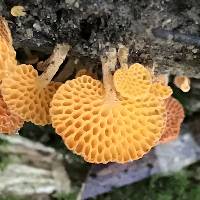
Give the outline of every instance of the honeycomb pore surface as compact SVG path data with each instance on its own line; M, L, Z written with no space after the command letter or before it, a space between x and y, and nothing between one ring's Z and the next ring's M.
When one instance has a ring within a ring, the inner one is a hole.
M175 139L178 137L180 131L181 123L183 122L184 116L184 110L182 106L179 102L179 101L172 97L170 97L170 98L166 100L167 121L167 122L160 140L160 143L165 143Z
M36 70L30 65L19 65L10 75L3 80L2 85L2 91L3 97L5 101L11 110L13 112L17 114L26 121L30 121L38 125L45 125L51 123L51 120L49 115L49 111L50 103L54 94L60 85L60 83L56 83L52 82L46 87L42 88L38 82L38 74Z
M123 68L119 69L114 73L114 77L113 78L115 87L117 92L118 92L124 97L131 98L135 98L143 96L149 91L151 84L152 80L151 79L151 74L148 69L147 69L143 66L137 63L136 63L132 65L127 69Z
M94 163L102 163L113 162L124 163L131 160L135 160L140 158L152 148L157 143L161 136L161 131L165 124L165 106L151 94L142 101L138 100L140 99L130 100L122 98L115 102L111 102L107 101L103 85L100 81L94 79L88 76L84 75L73 80L68 81L59 88L53 98L51 103L50 114L52 118L52 124L56 131L63 139L66 145L69 149L82 156L83 156L86 161Z

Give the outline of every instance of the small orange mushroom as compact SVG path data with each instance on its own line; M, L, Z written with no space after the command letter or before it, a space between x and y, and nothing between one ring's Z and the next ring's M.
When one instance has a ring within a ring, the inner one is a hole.
M182 106L179 102L179 101L172 97L168 98L170 99L167 99L165 104L167 113L167 120L166 125L164 129L163 133L160 139L159 143L166 143L171 141L177 138L179 134L181 125L183 121L184 117L184 110Z
M40 79L36 70L30 65L20 65L15 71L11 73L9 77L4 78L2 84L2 94L5 101L7 105L8 105L12 112L17 113L20 117L26 121L30 121L38 125L45 125L50 123L49 108L50 101L51 101L54 94L58 88L62 84L52 82L44 86Z
M0 96L0 133L7 134L13 134L17 132L23 125L24 122L18 115L11 113L3 99L1 95Z
M152 77L150 71L140 64L139 63L135 63L128 68L123 67L119 69L114 73L114 77L113 78L115 87L117 92L119 92L123 97L132 98L140 98L148 93L152 83Z
M99 81L94 79L89 76L84 75L73 80L68 81L59 88L53 98L51 103L50 114L52 118L52 124L56 131L63 139L66 146L75 153L82 156L87 161L93 163L104 163L113 162L124 163L132 160L136 160L140 158L154 146L156 145L160 138L166 121L165 108L163 102L155 96L150 94L143 99L131 99L125 98L116 93L113 83L113 78L109 70L111 64L113 63L109 61L109 53L108 55L108 59L102 57L103 84ZM135 89L141 90L141 86L139 83ZM140 79L140 75L136 77Z
M54 94L58 88L62 83L51 82L51 80L55 74L65 58L69 50L69 46L65 44L61 45L57 45L56 50L58 47L57 54L57 60L50 63L46 71L39 76L37 70L34 69L32 65L20 65L14 70L10 74L10 75L5 77L2 82L2 93L4 100L11 110L12 112L17 113L20 117L26 121L30 121L38 125L45 125L51 123L49 112L50 101L51 101Z
M190 79L186 76L175 76L174 80L174 84L184 92L189 92L190 88Z
M40 125L44 125L50 123L49 109L49 105L54 93L60 85L59 83L50 82L64 60L69 50L69 45L65 44L58 44L55 48L53 54L55 60L52 59L51 58L47 69L42 75L38 76L38 72L30 65L18 65L15 56L15 52L12 46L12 38L9 29L5 20L1 16L0 21L0 80L2 80L1 89L2 95L5 101L11 112L15 113L25 121L31 121L36 124Z

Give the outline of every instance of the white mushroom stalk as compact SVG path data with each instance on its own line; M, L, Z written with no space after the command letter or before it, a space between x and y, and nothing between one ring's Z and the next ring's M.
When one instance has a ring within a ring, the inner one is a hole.
M39 81L42 85L45 88L51 81L56 73L59 69L60 66L63 62L68 54L70 47L69 45L64 43L65 44L57 44L54 50L52 55L50 57L44 64L48 64L46 71L45 71L38 77Z

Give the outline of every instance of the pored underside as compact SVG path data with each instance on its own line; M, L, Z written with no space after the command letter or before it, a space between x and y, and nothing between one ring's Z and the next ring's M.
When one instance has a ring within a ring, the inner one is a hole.
M139 159L153 147L157 144L161 136L161 131L165 125L166 118L164 103L149 93L143 100L138 99L132 100L119 96L118 100L114 102L107 101L103 84L99 81L85 75L84 75L76 79L68 81L60 87L54 96L51 104L50 113L52 117L52 124L56 131L63 139L67 147L74 152L84 157L86 161L94 163L102 163L113 162L124 163L128 161Z

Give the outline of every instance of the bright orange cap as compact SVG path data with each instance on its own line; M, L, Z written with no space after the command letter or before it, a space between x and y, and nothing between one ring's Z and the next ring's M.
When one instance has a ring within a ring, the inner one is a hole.
M146 95L151 87L152 79L150 71L143 66L143 65L136 63L132 65L127 69L125 68L118 69L114 74L113 80L116 91L120 93L123 97L132 98L139 98Z
M162 137L161 135L160 143L166 143L171 141L177 138L179 134L180 131L180 127L183 121L184 117L184 110L181 104L175 98L171 97L170 98L166 100L166 103L167 119L166 125L163 132Z
M85 75L84 75L73 80L68 81L59 88L53 98L51 105L50 112L52 119L52 124L56 131L63 139L66 145L69 149L82 156L83 156L86 161L94 163L104 163L113 162L124 163L132 160L136 160L140 158L154 146L157 144L161 136L161 132L165 124L165 108L162 102L153 95L149 95L141 101L140 99L125 99L122 97L117 98L107 96L103 85L101 82ZM138 91L141 91L140 86L138 81ZM144 76L139 73L138 77L140 78Z
M5 101L7 105L8 105L12 112L17 113L20 117L26 121L30 121L38 125L45 125L51 123L49 113L49 109L50 103L54 94L58 88L62 83L58 83L52 82L45 87L43 85L38 77L38 72L30 65L19 65L10 75L3 80L2 85L2 94Z

